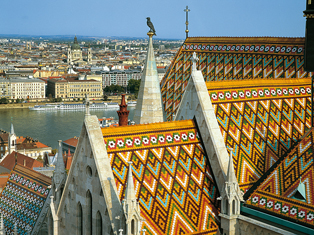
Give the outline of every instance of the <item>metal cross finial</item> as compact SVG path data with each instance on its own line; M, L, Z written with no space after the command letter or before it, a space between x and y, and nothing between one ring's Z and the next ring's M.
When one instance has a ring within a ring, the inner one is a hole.
M199 59L196 55L196 53L194 52L192 57L191 60L193 64L192 65L192 71L196 70L196 64Z
M185 10L184 8L184 10L186 13L186 20L185 25L186 23L186 31L185 29L186 35L186 39L188 36L189 31L188 28L188 23L189 25L188 18L188 12L191 10L187 8L189 7L187 5Z

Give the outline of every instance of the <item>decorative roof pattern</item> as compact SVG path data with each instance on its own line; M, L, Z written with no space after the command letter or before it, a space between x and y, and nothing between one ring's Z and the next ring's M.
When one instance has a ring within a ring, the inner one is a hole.
M198 38L187 38L174 59L172 64L163 79L161 85L162 96L168 121L172 119L172 115L177 110L191 74L191 63L190 58L195 51L199 59L197 64L197 68L202 71L203 76L206 81L239 80L265 78L300 78L309 77L313 74L304 71L304 38L261 38L257 37L249 38L243 38L213 37L211 38L202 37Z
M7 182L0 196L0 212L4 217L5 234L13 234L15 223L17 226L18 234L26 235L30 231L32 231L40 214L49 192L49 187L51 184L51 179L37 172L17 164L13 169Z
M313 153L314 145L314 131L313 129L303 137L299 144L295 147L284 157L279 161L274 168L267 172L267 177L259 185L259 182L253 186L256 189L249 195L245 195L246 198L249 197L246 203L251 207L270 213L278 215L284 218L314 227L314 157ZM292 198L298 187L300 181L305 184L306 192L306 202Z
M291 79L236 81L212 82L207 82L207 86L219 125L227 147L233 148L234 163L235 171L241 189L245 191L253 185L271 166L299 140L310 127L310 115L311 105L310 98L311 88L310 90L311 81L310 77L305 79Z
M132 126L103 128L102 132L115 178L119 196L123 200L126 187L129 161L133 162L132 166L135 191L141 207L141 215L145 220L142 227L146 229L148 234L168 235L185 234L216 234L219 222L220 202L216 200L219 194L210 166L200 141L195 123L191 120L181 121L149 124Z

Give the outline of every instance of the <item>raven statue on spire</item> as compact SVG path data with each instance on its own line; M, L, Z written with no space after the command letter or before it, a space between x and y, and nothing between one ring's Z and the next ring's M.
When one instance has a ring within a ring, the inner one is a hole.
M147 19L147 24L150 29L150 31L148 31L154 33L155 36L157 36L155 32L155 30L153 24L150 19L150 17L145 18Z

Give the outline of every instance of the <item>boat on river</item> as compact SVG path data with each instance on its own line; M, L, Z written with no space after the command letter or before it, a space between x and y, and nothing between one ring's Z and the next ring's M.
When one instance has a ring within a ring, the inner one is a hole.
M50 111L69 110L85 110L85 104L69 104L57 103L53 103L51 104L40 105L36 105L33 107L29 107L30 110L35 111ZM89 105L89 109L102 109L119 110L119 104L117 103L111 102L113 103L92 103Z
M131 101L127 102L128 107L135 107L137 103L137 101Z

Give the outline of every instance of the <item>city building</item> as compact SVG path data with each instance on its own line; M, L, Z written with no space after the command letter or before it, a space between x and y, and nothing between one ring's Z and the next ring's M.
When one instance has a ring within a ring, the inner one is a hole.
M85 76L81 81L76 75L75 77L71 76L64 76L59 78L49 79L47 82L47 91L48 97L51 93L52 97L59 98L59 97L64 98L85 98L87 94L91 99L101 99L103 94L102 89L102 83L99 81L94 80L90 79L91 80L85 80Z
M79 138L75 136L74 137L63 141L62 144L62 149L63 153L64 151L66 152L70 151L70 153L74 154L75 152L78 141Z
M11 91L10 96L11 99L40 99L45 98L45 82L39 79L25 78L13 78L9 79Z
M8 79L4 79L0 78L0 99L3 98L11 98L11 92L10 81Z
M83 57L82 49L78 43L76 35L74 38L74 42L71 46L68 46L67 55L67 63L70 64L91 64L92 62L92 49L89 44L87 51L87 55L84 62Z
M102 76L103 80L103 87L109 86L112 85L117 85L125 87L127 87L128 83L129 80L132 79L136 80L140 80L142 75L142 72L138 70L114 70L110 71L101 71Z
M11 122L11 125L10 132L5 132L7 131L0 130L0 159L2 159L13 152L17 152L18 153L23 154L34 159L36 159L39 157L43 157L45 153L51 153L52 149L52 148L28 136L26 137L21 136L17 136L15 133L13 124Z
M70 64L79 62L83 62L82 51L80 45L78 43L76 35L74 38L74 43L70 46L72 47L68 47L67 61L69 65Z

